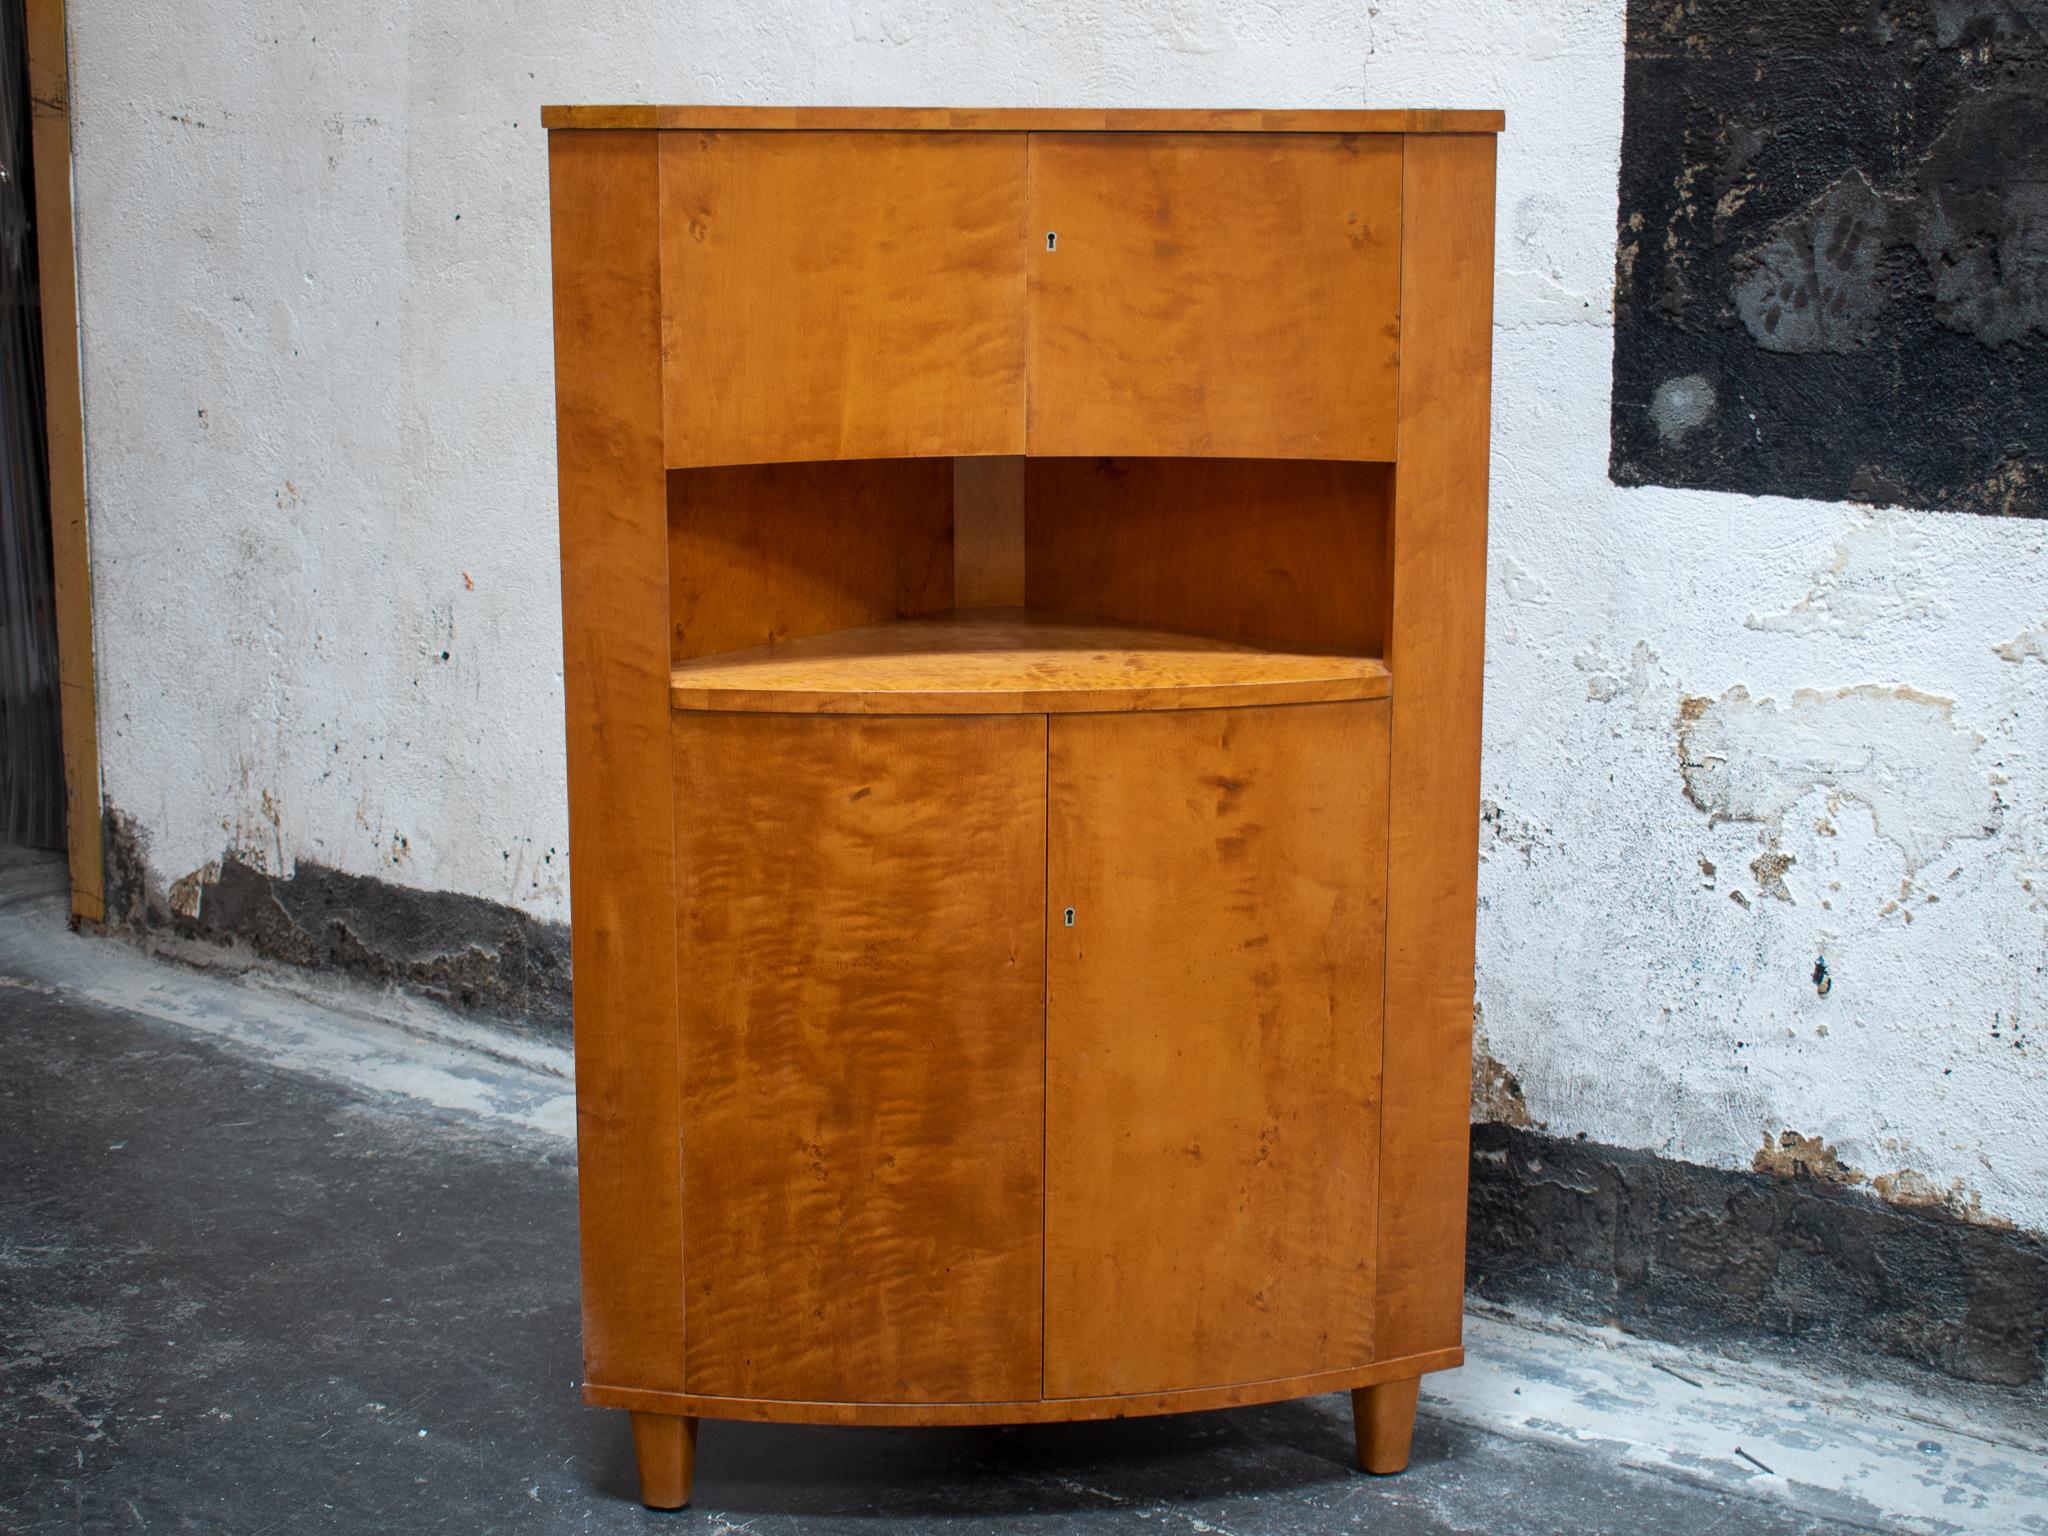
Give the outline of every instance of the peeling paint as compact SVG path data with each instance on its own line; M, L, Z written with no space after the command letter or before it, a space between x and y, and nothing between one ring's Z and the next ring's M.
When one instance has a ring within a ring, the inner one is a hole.
M1794 898L1785 881L1784 875L1797 861L1792 855L1774 850L1756 856L1749 866L1756 880L1760 895L1791 903Z
M1550 829L1532 820L1515 815L1491 800L1481 802L1482 862L1496 852L1506 851L1518 854L1525 863L1533 862L1537 853L1555 846Z
M2014 1224L2010 1220L1985 1212L1980 1192L1969 1189L1959 1177L1942 1186L1914 1169L1904 1168L1893 1172L1874 1176L1870 1182L1877 1194L1889 1204L1906 1208L1936 1210L1959 1220L2001 1231L2014 1230Z
M1811 589L1788 609L1775 612L1750 612L1743 623L1751 630L1793 633L1828 633L1860 639L1874 627L1946 620L1953 607L1940 591L1935 576L1937 547L1923 520L1891 509L1874 509L1842 536L1825 566L1815 573Z
M1529 1113L1520 1079L1491 1055L1484 1026L1483 1010L1475 1008L1473 1041L1472 1114L1473 1123L1495 1123L1527 1128L1541 1128Z
M1868 1181L1860 1170L1844 1165L1835 1149L1818 1137L1808 1137L1787 1128L1774 1140L1767 1131L1752 1164L1754 1171L1789 1178L1804 1176L1845 1187L1862 1186Z
M1574 656L1573 663L1576 669L1589 675L1585 695L1590 702L1607 703L1623 699L1638 703L1648 698L1657 682L1658 656L1647 643L1639 640L1633 645L1625 668L1603 653L1603 637L1595 635L1586 649Z
M1551 591L1545 582L1512 556L1506 556L1501 563L1501 580L1503 588L1511 598L1520 603L1539 604L1548 602Z
M1835 689L1798 689L1783 707L1738 685L1716 699L1688 695L1681 701L1677 723L1678 755L1686 796L1714 822L1749 821L1777 831L1792 808L1819 791L1831 805L1853 800L1869 808L1879 836L1896 846L1907 874L1916 873L1956 840L1989 838L1999 830L1999 800L1988 774L1975 760L1985 738L1955 722L1953 701L1903 685L1867 684Z
M168 891L167 906L174 917L195 921L200 918L206 889L219 881L220 867L218 861L210 861L198 869L172 883Z
M2048 663L2048 620L2039 625L2024 631L2010 640L1993 646L1994 653L2006 662L2020 663L2030 659Z
M1942 1186L1910 1166L1872 1175L1843 1161L1836 1148L1820 1138L1785 1129L1774 1140L1767 1130L1752 1163L1754 1171L1788 1179L1805 1177L1844 1188L1865 1188L1887 1204L1910 1210L1936 1211L1953 1219L1999 1231L2014 1231L2014 1223L1985 1211L1980 1193L1969 1188L1960 1177Z

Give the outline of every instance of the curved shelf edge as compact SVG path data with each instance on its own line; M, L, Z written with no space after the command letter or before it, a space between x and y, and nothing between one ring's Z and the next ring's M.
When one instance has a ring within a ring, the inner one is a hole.
M1254 1405L1363 1387L1457 1367L1465 1361L1463 1347L1453 1347L1342 1370L1180 1391L1112 1396L977 1402L875 1402L750 1399L584 1383L583 1399L591 1405L684 1416L753 1421L834 1425L924 1426L1011 1424L1111 1419Z
M1183 632L1014 609L956 611L697 658L671 669L671 705L676 711L928 715L1154 711L1382 699L1391 692L1391 674L1378 658L1298 651Z
M1147 689L954 690L798 690L671 687L672 708L680 712L789 713L829 715L902 715L1037 714L1135 712L1259 706L1377 699L1389 696L1386 678L1363 677L1324 681L1268 682Z

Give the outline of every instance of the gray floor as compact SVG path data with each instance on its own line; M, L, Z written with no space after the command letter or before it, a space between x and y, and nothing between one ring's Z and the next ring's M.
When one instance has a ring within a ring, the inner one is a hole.
M638 1508L624 1416L579 1406L573 1160L562 1137L286 1067L189 1029L10 973L0 952L0 1531L298 1531L861 1531L1432 1532L1833 1532L1893 1528L1880 1520L1803 1514L1771 1495L1618 1460L1591 1444L1501 1432L1426 1403L1410 1472L1375 1480L1352 1470L1348 1405L1341 1397L1147 1421L1006 1429L868 1430L706 1424L694 1507L669 1517Z

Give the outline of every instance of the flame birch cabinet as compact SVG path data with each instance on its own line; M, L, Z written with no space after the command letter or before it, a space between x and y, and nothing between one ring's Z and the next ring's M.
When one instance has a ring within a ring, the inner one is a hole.
M1128 1416L1352 1390L1362 1464L1383 1473L1405 1464L1419 1376L1461 1361L1496 112L1017 112L568 107L549 110L587 1400L630 1410L647 1504L688 1500L699 1417L868 1424L969 1424Z

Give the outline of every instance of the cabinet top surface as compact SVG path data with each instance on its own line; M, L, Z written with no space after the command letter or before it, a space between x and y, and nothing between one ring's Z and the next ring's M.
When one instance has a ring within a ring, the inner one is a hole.
M1309 702L1386 697L1391 675L1377 658L1306 652L1127 624L1015 609L966 609L697 658L672 669L672 703L675 709L783 713L1043 713L1143 710Z
M1072 132L1446 133L1497 133L1504 129L1504 112L1492 109L1184 109L781 107L705 105L589 104L543 106L542 123L547 129L818 130Z

